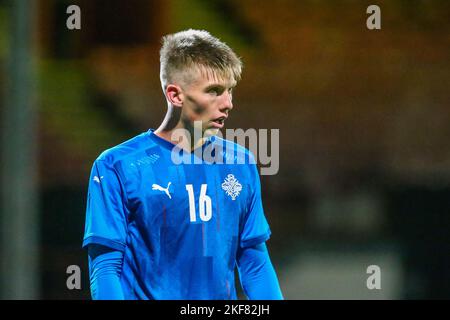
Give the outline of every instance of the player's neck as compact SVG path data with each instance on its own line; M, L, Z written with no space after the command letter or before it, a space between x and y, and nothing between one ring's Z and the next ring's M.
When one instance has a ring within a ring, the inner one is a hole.
M195 149L201 146L205 143L206 139L201 133L199 138L199 135L194 133L194 126L183 122L180 116L174 114L173 110L169 109L162 123L154 132L159 137L168 141L189 152L191 152Z

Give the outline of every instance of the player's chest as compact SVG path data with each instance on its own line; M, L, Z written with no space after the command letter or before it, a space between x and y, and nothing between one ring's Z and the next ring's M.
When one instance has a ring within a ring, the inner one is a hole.
M243 171L225 167L213 166L183 166L154 167L141 172L139 176L139 182L129 197L138 219L144 220L151 223L157 223L164 222L164 224L173 225L188 223L214 222L218 219L225 219L234 223L238 221L242 213L246 211L250 186Z

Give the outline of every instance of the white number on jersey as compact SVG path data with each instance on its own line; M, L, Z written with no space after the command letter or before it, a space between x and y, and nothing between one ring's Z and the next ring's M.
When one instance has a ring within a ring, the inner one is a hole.
M202 184L201 187L199 201L199 216L201 220L205 222L210 220L212 216L212 205L211 198L206 194L207 188L207 184ZM196 222L196 213L194 193L193 186L192 184L187 184L186 187L187 193L188 191L189 200L190 222Z

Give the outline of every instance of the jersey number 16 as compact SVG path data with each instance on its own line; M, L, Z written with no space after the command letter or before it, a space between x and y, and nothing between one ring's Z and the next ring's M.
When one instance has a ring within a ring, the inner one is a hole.
M211 199L206 193L207 188L207 184L202 184L201 187L199 199L199 216L201 220L205 222L210 220L212 216L212 204ZM192 184L187 184L186 189L188 193L189 198L190 220L192 222L196 222L196 212L194 192Z

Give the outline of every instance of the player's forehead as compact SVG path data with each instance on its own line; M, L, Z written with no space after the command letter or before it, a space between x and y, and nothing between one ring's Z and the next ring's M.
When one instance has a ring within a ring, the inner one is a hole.
M198 86L202 86L207 87L216 85L218 86L222 86L227 88L231 88L236 86L237 82L234 77L231 69L227 70L228 69L222 70L215 69L208 67L200 66L198 67L194 67L192 71L193 72L192 77L193 83Z

